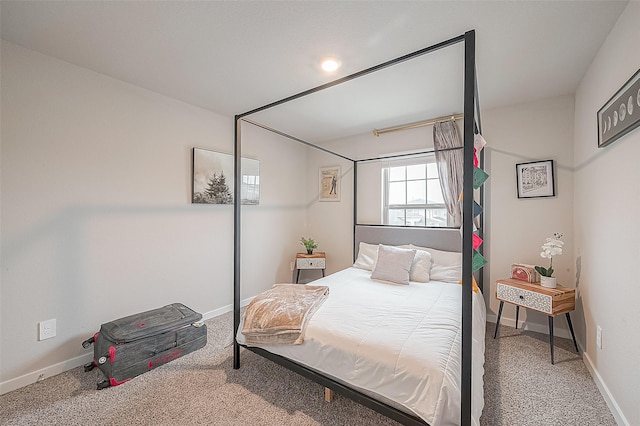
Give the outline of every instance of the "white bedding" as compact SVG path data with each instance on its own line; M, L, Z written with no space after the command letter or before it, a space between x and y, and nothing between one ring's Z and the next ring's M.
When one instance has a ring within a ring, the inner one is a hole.
M372 272L355 268L347 268L312 284L330 286L330 295L309 321L303 345L264 346L270 352L284 356L362 390L374 393L395 402L431 425L460 425L461 341L461 284L432 281L423 283L412 282L408 285L397 285L369 279ZM473 294L472 424L478 425L483 406L484 343L486 311L482 294ZM238 331L237 340L244 345L243 335Z

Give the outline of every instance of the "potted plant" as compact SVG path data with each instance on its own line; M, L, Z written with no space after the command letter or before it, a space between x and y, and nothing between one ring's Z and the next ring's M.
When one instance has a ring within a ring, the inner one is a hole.
M555 288L557 285L556 279L553 275L554 270L552 266L553 257L562 254L563 244L565 243L560 239L563 237L563 233L554 233L552 237L546 238L545 242L542 246L542 251L539 255L543 258L547 258L551 261L548 269L541 266L535 266L535 270L541 275L541 283L542 287Z
M307 238L303 237L301 239L301 243L305 248L307 252L309 255L313 254L313 250L317 248L318 244L311 238Z

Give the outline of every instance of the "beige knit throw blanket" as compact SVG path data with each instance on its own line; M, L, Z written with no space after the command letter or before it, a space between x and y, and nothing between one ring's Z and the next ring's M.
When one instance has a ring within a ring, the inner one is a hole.
M245 315L242 331L247 345L268 345L299 344L303 343L306 326L311 317L329 295L329 288L325 286L314 286L294 284L275 284L272 288L255 297L248 306Z

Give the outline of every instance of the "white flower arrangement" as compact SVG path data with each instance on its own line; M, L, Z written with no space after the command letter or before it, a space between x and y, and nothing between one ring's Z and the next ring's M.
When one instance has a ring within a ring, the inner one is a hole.
M540 254L541 257L550 259L550 263L549 268L545 268L540 266L535 266L535 270L539 272L541 276L552 277L553 271L552 265L553 257L557 256L562 254L563 246L564 242L560 240L563 236L563 233L554 233L552 237L546 238L545 242L542 246L542 251Z

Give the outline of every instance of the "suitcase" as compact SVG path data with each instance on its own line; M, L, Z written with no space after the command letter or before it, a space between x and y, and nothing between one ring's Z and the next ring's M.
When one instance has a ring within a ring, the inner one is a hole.
M97 383L97 389L119 385L141 374L205 346L207 339L206 325L202 321L202 315L179 303L175 303L160 308L118 319L101 325L100 330L92 337L83 342L82 346L87 350L93 343L94 351L93 361L84 366L85 373L98 367L107 378Z

